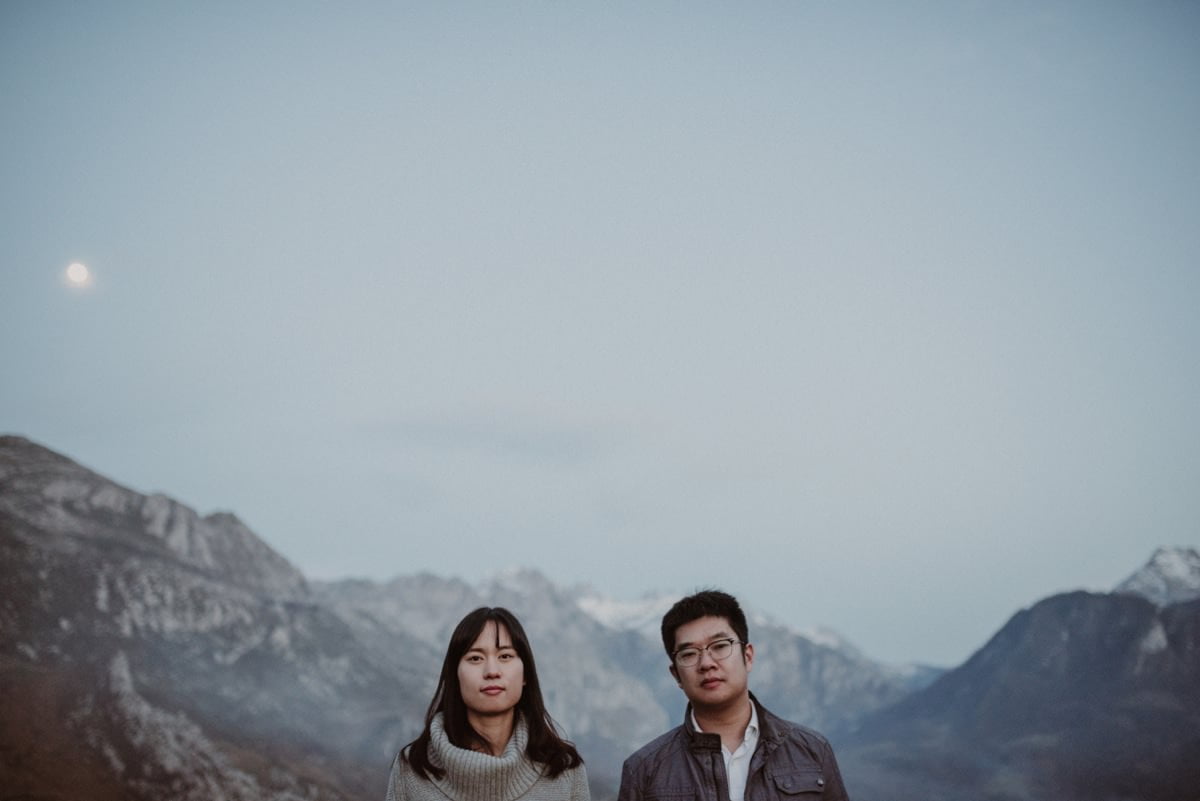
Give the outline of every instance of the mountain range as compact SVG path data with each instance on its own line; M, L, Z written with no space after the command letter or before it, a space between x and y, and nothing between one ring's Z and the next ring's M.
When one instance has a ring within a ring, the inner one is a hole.
M618 603L586 588L564 587L532 569L504 573L475 585L425 572L387 581L310 581L230 513L203 516L165 496L136 493L26 438L0 436L0 711L0 800L268 799L279 801L381 797L392 756L419 731L450 631L462 614L479 605L504 605L519 613L534 644L548 707L587 759L594 799L612 798L624 755L680 720L683 699L667 672L656 625L670 597ZM752 689L773 711L826 732L834 740L852 796L860 801L923 799L1189 799L1200 784L1191 756L1200 748L1200 555L1186 548L1162 550L1111 594L1073 593L1051 597L1017 613L975 656L953 670L885 665L870 659L831 632L799 631L755 612L750 625L758 652Z

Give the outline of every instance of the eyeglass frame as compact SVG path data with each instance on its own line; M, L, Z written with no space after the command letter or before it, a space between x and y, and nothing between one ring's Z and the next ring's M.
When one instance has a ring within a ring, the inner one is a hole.
M715 640L704 646L687 645L672 653L672 661L677 667L692 668L699 664L704 654L708 653L714 661L720 662L729 658L732 654L734 645L739 644L746 646L748 642L742 641L735 637L723 637ZM679 660L679 655L685 651L696 650L696 658L694 663L685 664ZM722 657L718 657L709 650L723 643L728 643L730 647L730 652Z

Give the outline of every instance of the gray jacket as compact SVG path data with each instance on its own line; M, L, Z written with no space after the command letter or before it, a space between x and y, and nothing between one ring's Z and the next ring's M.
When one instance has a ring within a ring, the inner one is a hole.
M849 801L831 746L823 736L812 730L784 720L770 713L751 694L751 699L757 708L760 731L758 744L751 760L744 801ZM628 758L624 763L618 801L728 801L729 793L719 734L698 732L693 728L690 704L682 725L655 739Z

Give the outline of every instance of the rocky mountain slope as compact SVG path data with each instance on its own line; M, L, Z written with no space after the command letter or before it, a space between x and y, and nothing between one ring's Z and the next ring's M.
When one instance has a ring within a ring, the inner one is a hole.
M378 794L392 741L417 724L428 685L428 653L417 648L383 662L339 616L314 601L303 577L231 515L200 516L169 499L132 492L26 440L8 436L0 439L0 655L0 757L6 794L31 798L154 799L351 799Z

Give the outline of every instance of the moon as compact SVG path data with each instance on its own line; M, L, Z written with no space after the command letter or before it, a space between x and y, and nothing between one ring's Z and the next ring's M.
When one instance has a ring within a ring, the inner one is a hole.
M73 262L66 268L66 276L69 283L74 286L80 287L88 285L91 279L91 274L89 268L84 264L80 262Z

